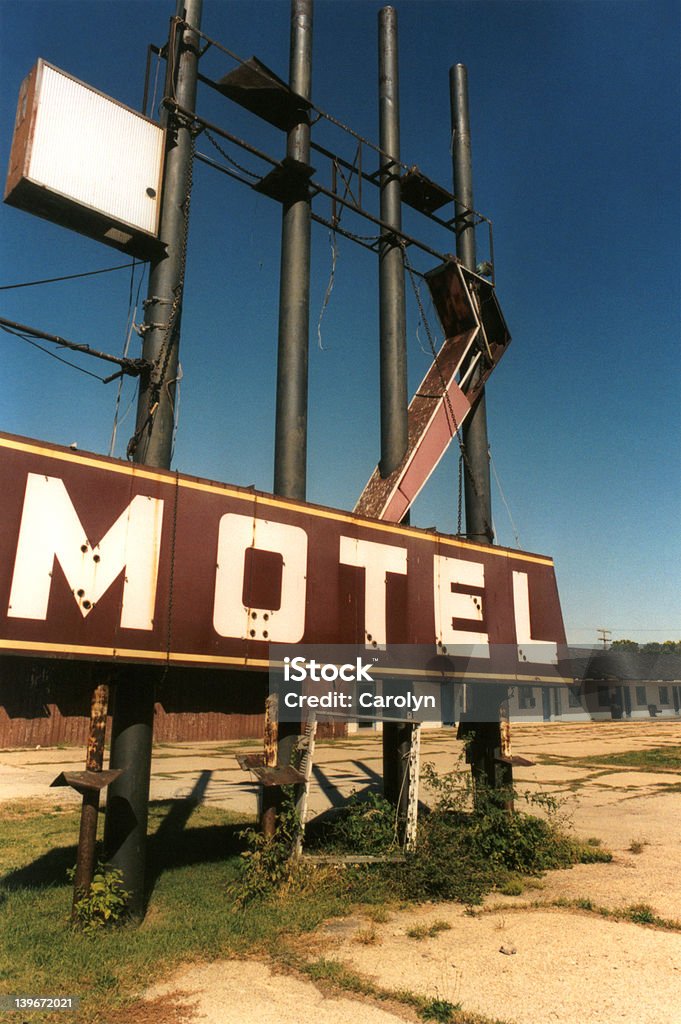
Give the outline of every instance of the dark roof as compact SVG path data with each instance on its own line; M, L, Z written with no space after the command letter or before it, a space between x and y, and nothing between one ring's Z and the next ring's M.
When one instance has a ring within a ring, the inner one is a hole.
M612 679L681 681L681 654L667 651L659 652L645 652L623 649L587 649L569 648L566 659L561 661L562 673L577 679L605 680Z

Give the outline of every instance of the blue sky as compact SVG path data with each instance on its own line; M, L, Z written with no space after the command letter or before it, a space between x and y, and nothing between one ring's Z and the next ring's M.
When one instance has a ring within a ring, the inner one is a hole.
M491 457L516 529L493 479L494 520L499 542L554 556L568 636L574 644L595 641L598 626L643 642L681 636L679 418L679 73L680 7L666 0L501 2L396 2L399 22L402 159L451 189L448 69L460 61L469 69L476 207L494 221L497 292L514 341L487 387ZM274 202L200 164L196 167L181 351L183 377L174 468L194 475L271 489L281 209ZM317 343L317 323L332 266L327 229L313 224L308 498L334 507L351 508L379 457L377 258L339 239L335 284ZM0 4L0 163L6 168L19 84L39 56L135 109L141 104L147 42L163 43L174 2L3 0ZM3 333L0 429L108 454L117 385L102 385ZM377 140L377 15L381 5L371 0L318 0L315 11L313 100L372 140ZM115 353L123 351L131 287L129 270L88 279L0 292L0 315ZM0 285L95 270L127 261L118 252L4 205L0 207ZM203 31L245 58L253 53L283 77L288 77L288 0L204 0ZM443 461L413 509L412 523L456 530L457 475L454 449ZM222 98L202 91L198 112L277 156L284 154L283 138ZM413 393L430 362L425 332L408 287L409 387ZM134 416L134 384L128 383L122 399L116 455L123 455ZM440 251L452 251L454 242L407 217L406 224ZM234 65L214 50L205 59L204 73L218 78ZM342 136L319 129L317 140L353 158ZM434 263L413 255L420 271ZM106 375L92 359L81 365Z

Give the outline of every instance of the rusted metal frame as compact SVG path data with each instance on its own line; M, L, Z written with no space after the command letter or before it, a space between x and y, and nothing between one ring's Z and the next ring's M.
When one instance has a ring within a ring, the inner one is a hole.
M364 145L368 146L382 157L386 155L381 151L379 146L362 136L357 132L320 108L309 99L310 111L314 111L318 115L318 119L324 119L351 136ZM203 32L195 30L197 35L212 45L242 66L247 64L248 59L243 58ZM216 83L209 79L199 74L199 81L220 92ZM408 166L404 164L399 164L404 170L408 170Z
M310 100L310 108L317 116L316 121L324 119L357 140L360 157L358 175L359 181L366 180L377 186L378 171L371 175L362 170L362 147L367 146L381 157L387 157L380 147L319 107ZM198 31L198 35L208 43L203 52L212 45L241 65L247 64L247 59L241 57L203 32ZM490 234L490 258L493 266L492 252L493 246L491 237L492 221L483 214L472 208L466 208L467 215L479 218L478 223L484 222L488 223ZM351 164L327 150L317 143L311 141L311 149L338 161L348 169L353 168ZM451 230L458 217L445 220L432 213L418 212L440 226ZM197 80L223 95L217 83L200 73ZM242 144L242 140L221 131L215 126L210 126L210 130L216 131L238 144ZM393 162L402 170L409 171L409 165L399 160ZM197 115L192 115L208 127L207 123ZM456 196L450 192L451 201L456 202ZM359 202L361 205L361 185L359 191ZM265 160L270 158L256 152L256 155L262 155ZM153 52L161 52L156 47ZM246 143L243 148L248 148Z
M311 149L328 158L332 166L332 190L337 192L337 174L339 173L346 187L344 195L350 194L354 200L355 198L350 188L350 182L355 173L358 177L358 196L354 203L361 208L361 184L363 175L368 180L373 180L367 175L362 174L361 142L358 144L358 148L352 163L322 146L311 141ZM340 169L342 167L350 172L348 180Z
M370 213L366 210L344 199L340 196L336 196L337 202L353 211L381 229L382 234L391 234L402 244L415 247L432 256L442 263L452 259L451 254L445 254L436 250L400 229L396 229L384 221ZM321 194L333 199L333 194L332 190L313 180L311 185L317 193Z
M361 206L361 199L355 197L351 187L353 172L351 172L347 179L341 168L341 166L339 162L334 161L334 166L338 166L338 171L345 187L344 193L344 197L350 196L357 206Z
M412 245L441 262L451 259L451 255L436 250L401 230L397 232L380 219L355 203L343 198L334 190L312 180L309 185L313 195L320 194L325 196L358 214L386 232L391 231L406 246ZM186 111L173 101L168 101L173 108L202 124L204 128L219 135L273 166L278 166L279 161L229 132L216 126L200 116ZM197 159L238 180L244 181L226 168L202 154L197 154ZM333 223L313 212L313 220L333 228ZM352 240L353 236L337 227L336 230Z
M452 256L436 250L403 231L398 231L356 203L343 198L335 191L312 179L310 187L314 194L321 194L355 212L385 232L391 232L406 246L412 245L443 263ZM197 114L187 110L173 100L166 98L163 102L177 112L196 121L206 129L233 143L251 154L276 167L280 162L244 140L221 128ZM216 164L210 164L228 174L228 170ZM210 159L200 155L201 162L210 163ZM347 168L352 169L352 165L338 158ZM370 176L362 172L362 177L366 180L372 181ZM335 155L326 150L324 154L333 159ZM327 224L327 220L319 222ZM318 218L313 214L314 220Z
M265 153L246 141L209 121L197 113L187 109L170 97L166 96L162 103L176 113L198 123L202 128L214 133L227 140L274 167L280 164L279 160Z
M377 242L371 243L359 238L358 236L343 228L336 222L331 221L320 215L312 212L311 216L312 220L347 238L352 241L371 252L376 252Z

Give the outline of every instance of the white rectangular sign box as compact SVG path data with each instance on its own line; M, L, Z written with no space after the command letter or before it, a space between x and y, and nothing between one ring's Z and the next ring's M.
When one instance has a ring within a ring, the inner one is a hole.
M145 259L159 246L157 241L164 152L164 131L159 125L40 59L23 83L20 92L4 201L84 234L131 254Z

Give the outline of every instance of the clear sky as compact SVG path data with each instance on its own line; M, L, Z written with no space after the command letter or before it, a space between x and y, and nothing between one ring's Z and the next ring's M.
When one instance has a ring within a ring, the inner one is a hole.
M598 626L641 642L681 636L679 260L679 82L680 6L676 0L476 2L398 0L402 159L451 189L448 70L459 61L469 69L476 207L494 221L497 292L514 341L487 387L491 454L504 496L493 479L494 520L499 542L554 556L569 641L594 642ZM180 419L173 469L269 491L272 481L280 227L279 205L203 165L196 166L181 349ZM379 455L377 259L374 255L340 238L334 287L317 340L317 323L332 267L328 230L313 224L308 499L335 507L352 508ZM175 1L0 0L0 164L6 168L19 84L39 56L137 110L141 105L147 43L164 43ZM0 430L108 454L117 391L1 332ZM312 96L317 105L377 141L377 15L382 4L369 0L316 0ZM0 315L118 354L123 350L130 298L147 293L141 267L132 281L128 270L71 282L0 291ZM127 263L117 251L4 205L0 207L0 284L7 285ZM204 0L203 30L244 58L254 53L284 79L288 73L289 6L287 0ZM457 461L453 447L415 505L412 523L456 531ZM223 98L202 90L198 112L277 156L284 156L284 138ZM413 296L408 290L409 389L414 392L431 360ZM134 384L123 388L115 455L123 456L134 418ZM455 242L408 217L404 224L443 251L453 251ZM234 65L214 49L204 59L204 74L218 79ZM354 155L340 134L319 130L318 140L345 155ZM96 361L74 359L103 377L110 371ZM413 255L413 263L425 272L434 261ZM139 338L133 334L131 355L139 354ZM237 161L260 169L232 148ZM198 149L218 156L204 139ZM355 221L353 231L373 233Z

